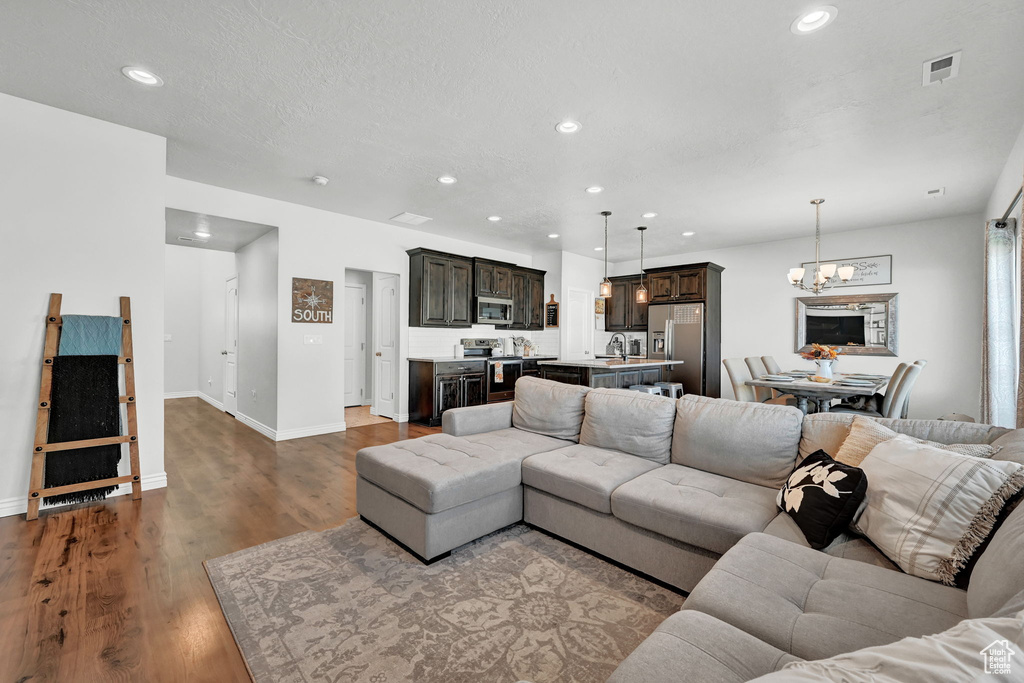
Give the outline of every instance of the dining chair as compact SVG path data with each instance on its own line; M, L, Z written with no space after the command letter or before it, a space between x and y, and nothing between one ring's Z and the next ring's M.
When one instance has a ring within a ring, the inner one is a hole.
M919 375L927 364L927 360L919 360L912 364L900 363L889 380L879 411L855 408L851 406L839 406L832 408L830 412L868 415L877 417L898 418L905 418L908 411L909 399Z
M750 369L744 360L738 359L723 359L723 363L729 376L730 382L733 388L735 400L745 402L763 402L775 404L788 405L789 403L786 399L776 398L770 398L765 401L759 400L754 388L744 383L753 379Z
M758 379L769 373L760 357L756 356L743 358L752 379ZM760 387L752 387L757 401L762 402L774 398L773 392L770 388Z
M765 367L769 374L779 374L783 371L776 361L773 356L762 356L761 359Z

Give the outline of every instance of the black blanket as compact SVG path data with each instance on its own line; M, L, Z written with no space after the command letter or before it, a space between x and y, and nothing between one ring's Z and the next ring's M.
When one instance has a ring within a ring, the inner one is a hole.
M56 356L53 363L50 417L47 441L53 443L82 440L120 435L120 412L117 356ZM46 453L44 484L47 488L118 476L118 465L121 455L121 444L110 445ZM46 503L75 503L102 499L115 488L109 487L43 498Z

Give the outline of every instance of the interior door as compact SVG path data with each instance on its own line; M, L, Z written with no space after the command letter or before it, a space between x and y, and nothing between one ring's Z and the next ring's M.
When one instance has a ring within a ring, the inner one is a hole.
M223 384L224 390L223 403L225 412L235 416L237 412L237 387L238 313L238 279L237 275L227 279L225 287L225 338L222 356L224 360L223 371Z
M566 350L566 360L593 359L594 315L594 296L593 291L578 289L569 289L565 324L567 341Z
M346 407L362 405L366 391L366 290L363 284L345 284L344 336L344 368L345 384L344 401Z
M373 276L372 343L374 351L373 404L370 413L394 419L396 413L399 351L398 344L398 294L399 280L397 275L374 272Z

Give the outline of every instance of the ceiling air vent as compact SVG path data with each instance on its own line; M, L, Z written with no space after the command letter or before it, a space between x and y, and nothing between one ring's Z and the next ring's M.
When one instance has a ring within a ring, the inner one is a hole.
M962 51L958 51L953 53L937 58L923 62L923 85L926 86L942 82L957 76L959 72Z
M945 187L941 187L939 188L931 189L926 192L926 196L932 198L936 198L941 197L945 195Z
M195 243L204 243L208 242L208 239L201 239L192 237L182 236L178 236L177 240L184 242Z
M390 220L410 225L419 226L431 220L431 218L406 212L404 212L391 218Z

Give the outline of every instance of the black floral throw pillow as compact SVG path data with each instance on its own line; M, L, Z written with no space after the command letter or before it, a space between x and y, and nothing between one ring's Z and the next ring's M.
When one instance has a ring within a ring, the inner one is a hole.
M778 507L791 516L799 527L812 548L821 549L827 546L847 528L865 498L868 484L866 476L862 469L841 463L833 459L824 450L819 450L805 458L793 473L778 494L777 501Z

